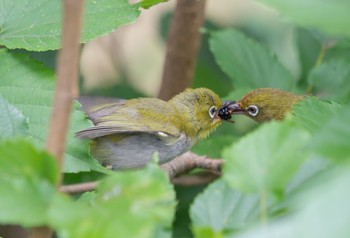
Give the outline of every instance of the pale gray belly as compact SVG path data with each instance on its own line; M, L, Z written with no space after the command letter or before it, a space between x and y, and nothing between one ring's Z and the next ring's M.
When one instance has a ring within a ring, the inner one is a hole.
M114 142L103 137L96 139L94 148L91 152L94 158L104 165L111 166L114 170L132 168L137 168L142 167L151 160L155 152L157 152L159 157L159 164L165 163L171 160L187 151L191 148L192 144L183 133L176 141L171 142L152 134L142 133L139 134L132 134L127 136L118 142Z

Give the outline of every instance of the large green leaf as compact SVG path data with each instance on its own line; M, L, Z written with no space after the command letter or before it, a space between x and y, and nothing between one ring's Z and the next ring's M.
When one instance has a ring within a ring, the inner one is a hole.
M340 111L334 116L321 128L316 132L311 145L315 152L326 156L330 158L341 160L349 161L350 157L350 129L349 125L350 117L350 106L344 106L341 111Z
M251 222L259 219L259 199L258 195L252 194L245 194L230 187L224 180L220 179L212 184L200 195L196 198L191 208L190 213L194 231L198 235L195 237L200 237L201 231L203 228L211 229L213 234L215 234L219 237L226 233L228 233L242 229ZM209 237L215 237L214 235Z
M350 23L350 15L347 10L350 9L350 1L344 0L335 0L331 1L325 0L286 0L282 1L278 0L260 0L260 1L269 5L276 9L280 12L285 15L294 22L304 27L316 27L329 33L337 35L350 35L350 29L348 26Z
M20 111L13 105L7 102L7 100L0 96L0 112L1 110L0 117L0 139L5 138L21 135L26 135L27 133L27 127L28 127L26 119Z
M313 86L319 96L324 99L340 101L340 102L349 101L350 97L350 61L346 61L341 59L339 60L330 60L324 63L313 69L310 73L308 78L309 84Z
M61 33L62 11L61 1L43 0L23 0L19 1L3 0L0 3L0 44L4 45L8 48L22 48L34 51L41 51L60 48ZM101 0L97 1L91 0L86 0L85 6L84 22L82 36L82 42L86 42L93 39L111 32L120 26L134 22L137 18L139 14L139 4L130 5L127 0Z
M289 90L294 86L294 81L291 73L282 66L275 56L265 48L257 42L248 38L238 31L233 29L229 29L212 33L210 41L210 48L214 55L217 62L224 72L230 76L233 82L236 87L248 87L252 88L267 87L274 87Z
M8 53L6 50L0 50L0 75L2 75L0 82L0 95L19 109L28 120L28 134L36 143L42 146L46 139L49 120L51 114L51 110L54 88L54 73L35 61L24 55ZM76 102L72 115L72 120L68 138L67 149L65 155L64 172L75 172L95 170L98 171L105 171L105 169L89 156L88 149L88 141L77 140L74 136L74 132L91 126L91 122L87 120L85 114L79 110L80 106Z
M9 224L13 223L28 226L48 225L68 237L86 238L93 237L107 238L112 237L147 237L152 238L162 234L170 234L166 231L171 225L175 209L175 193L166 173L155 163L149 165L143 170L115 173L101 182L95 192L91 192L78 201L74 201L67 196L60 194L56 191L56 186L59 180L57 162L48 153L38 150L26 140L0 142L0 223Z
M283 219L279 219L264 227L250 230L239 235L235 234L232 238L282 238L308 237L327 238L348 238L350 233L350 228L349 224L350 216L350 205L349 200L350 192L349 187L350 181L349 168L347 167L342 171L336 171L332 175L327 177L314 188L309 190L307 193L300 196L294 201L295 207L295 212Z
M294 126L288 121L284 121L283 123L273 122L265 124L239 141L223 152L223 158L225 159L224 178L235 187L244 191L260 193L263 192L270 192L277 196L283 193L286 185L295 174L305 159L306 155L304 148L310 137L307 132Z
M80 207L74 208L82 211L73 212L74 219L65 218L70 213L70 209L75 209L69 204L63 203L69 209L62 209L62 206L58 206L51 210L51 214L50 223L60 231L63 231L71 237L84 238L91 238L95 237L104 238L117 237L115 238L136 237L145 237L154 238L159 232L165 234L161 231L171 226L175 209L175 194L166 174L156 164L151 164L146 167L146 169L138 171L131 171L116 173L100 183L95 193L90 193L82 200L78 202Z
M40 225L45 224L47 220L46 211L50 205L50 201L54 193L56 185L58 181L58 171L56 161L46 153L38 150L29 143L25 141L20 140L18 141L4 141L0 143L0 211L0 223L19 223L23 225Z
M310 97L306 99L299 102L294 106L293 110L295 117L295 121L301 126L311 132L316 132L322 128L327 121L340 111L341 107L339 104L333 103L329 103L321 101L313 97Z

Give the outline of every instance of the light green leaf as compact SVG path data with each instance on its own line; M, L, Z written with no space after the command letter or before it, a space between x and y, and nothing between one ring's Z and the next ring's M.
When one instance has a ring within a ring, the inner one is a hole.
M336 35L350 35L350 30L348 26L350 23L350 15L347 10L350 9L350 2L346 0L335 0L331 1L325 0L286 0L282 1L278 0L259 0L262 2L276 9L297 24L304 27L311 28L315 27L320 29L328 33Z
M341 161L348 161L350 158L350 129L349 125L350 117L350 105L344 107L317 131L312 141L311 146L315 152L319 154L324 155L330 158L337 159Z
M345 238L349 237L350 229L348 221L350 220L350 205L349 200L350 192L349 187L350 181L349 168L347 167L342 171L337 171L331 176L326 177L325 179L314 188L309 190L308 193L304 194L298 198L295 202L296 211L283 219L279 219L262 228L253 229L242 234L236 234L234 238L282 238L308 237L327 238L331 238L335 237L340 238Z
M324 63L313 69L310 73L308 78L309 84L313 86L320 98L331 100L334 100L342 102L349 101L350 97L350 62L343 60L331 60Z
M282 194L286 185L295 174L307 156L304 148L309 139L309 134L305 131L294 126L289 121L285 121L281 123L275 122L268 123L262 126L222 152L225 160L224 175L224 179L236 188L244 191L253 192L270 192L276 195Z
M210 40L210 48L217 62L224 72L229 75L236 87L246 87L250 88L269 87L281 88L282 89L289 90L294 86L294 81L291 73L280 64L275 56L265 48L257 42L245 36L237 30L229 29L212 33Z
M12 49L17 48L22 48L33 51L40 51L56 49L60 48L61 33L62 11L61 1L43 0L24 0L18 1L4 0L0 2L0 44ZM140 13L138 9L139 4L130 5L127 0L87 0L85 3L85 10L82 37L82 42L86 42L93 39L111 32L120 26L134 22Z
M160 3L163 3L169 1L167 0L142 0L141 3L141 7L147 9L151 7Z
M310 97L306 99L299 102L294 106L293 110L295 117L295 122L304 128L312 132L316 132L323 127L326 122L334 115L340 111L341 107L339 104L333 103L329 103L321 101L313 97Z
M58 181L58 171L56 162L53 157L46 153L38 150L26 141L20 140L16 141L4 141L0 143L0 211L0 223L17 223L28 226L39 225L45 224L47 219L46 212L50 204L50 201L55 191L55 186Z
M318 178L322 176L325 171L329 170L329 169L332 165L328 159L322 158L313 155L305 161L292 179L291 179L286 188L285 191L289 196L289 198L291 194L299 193L300 191L307 190L310 188L310 184L315 182Z
M208 227L194 227L193 229L194 237L199 238L222 238L224 237L222 233L220 232L215 232L212 228Z
M0 117L0 139L12 137L20 135L26 135L28 127L26 119L20 111L13 105L7 102L7 100L0 96L0 112L1 110Z
M51 223L59 230L63 231L71 237L84 238L91 238L95 237L104 238L147 237L152 238L158 235L160 230L171 226L175 209L175 194L172 186L169 182L167 175L155 164L150 164L145 169L137 171L131 171L116 173L100 183L94 196L90 193L79 205L85 206L85 212L73 215L78 219L65 221L65 216L59 214L66 214L66 212L59 207L51 211L52 217Z
M28 136L39 145L43 146L46 139L49 120L50 116L54 90L54 73L37 62L24 55L9 53L5 50L0 50L0 74L2 77L0 81L0 94L9 102L18 108L28 120ZM74 132L87 128L91 126L91 122L87 120L83 112L79 110L79 104L75 102L70 129L68 135L67 149L65 155L64 168L64 172L70 172L74 173L82 171L87 171L94 170L102 172L106 170L94 160L90 156L88 152L88 141L79 140L74 137Z
M259 219L259 197L254 194L245 194L232 188L221 178L209 186L202 194L198 196L191 207L190 214L194 231L199 231L207 228L211 229L213 234L221 235L239 230L246 227L245 226ZM217 236L209 236L213 238ZM200 235L195 237L201 237Z

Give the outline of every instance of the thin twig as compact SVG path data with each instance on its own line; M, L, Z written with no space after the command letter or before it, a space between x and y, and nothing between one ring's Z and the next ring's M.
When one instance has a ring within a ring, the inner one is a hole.
M319 66L323 61L326 53L329 47L327 43L322 43L320 50L318 55L314 66L315 68ZM310 84L307 88L306 91L307 94L312 94L313 89L313 85Z
M164 100L168 100L169 99L191 85L192 79L194 74L198 50L200 45L201 35L199 30L203 23L206 0L177 0L177 3L169 30L167 42L167 50L163 72L162 82L158 97Z
M84 1L82 0L63 0L63 8L64 12L62 38L62 48L58 56L57 75L57 80L53 106L46 145L47 150L56 157L60 173L61 181L62 177L61 173L64 157L65 141L69 126L70 115L74 98L77 97L78 92L77 88L78 68L79 52L80 48L79 44L80 40L83 7ZM52 237L53 231L47 227L36 227L31 230L30 238L47 238Z
M223 162L221 159L211 159L207 157L203 156L199 156L192 152L187 152L173 160L163 165L162 164L162 169L166 171L170 178L174 178L177 175L186 172L195 168L201 168L213 171L217 173L220 173Z
M164 171L168 174L170 179L174 179L176 175L189 171L195 168L200 168L208 170L215 174L213 176L206 178L201 181L197 177L193 184L203 184L204 181L212 181L216 177L220 175L222 164L223 166L223 159L213 159L203 156L199 156L192 152L187 152L173 160L161 166ZM94 181L94 182L83 183L77 184L68 185L64 185L60 187L60 191L72 194L76 193L80 193L94 190L99 182ZM181 182L178 180L173 181L177 184ZM184 185L190 185L187 181Z
M171 180L172 184L179 186L195 186L208 184L215 180L221 176L221 174L214 173L207 171L207 172L192 174L187 175L183 175L176 177Z
M61 192L68 193L72 194L85 192L90 191L91 191L95 190L98 184L97 180L92 182L83 183L79 184L65 185L60 187L59 190Z
M259 204L260 212L260 218L261 224L265 225L266 224L268 220L267 205L267 195L265 190L262 190L259 195L260 195L259 201L260 200Z

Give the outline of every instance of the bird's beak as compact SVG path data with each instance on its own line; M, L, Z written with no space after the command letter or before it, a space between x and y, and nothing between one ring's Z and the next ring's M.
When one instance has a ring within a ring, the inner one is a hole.
M243 109L238 101L225 101L222 107L226 107L232 115L233 114L241 114L245 112L244 109Z
M224 101L223 105L219 108L217 115L217 116L223 120L228 121L233 117L230 115L234 114L243 113L243 111L240 106L238 102L236 101Z

